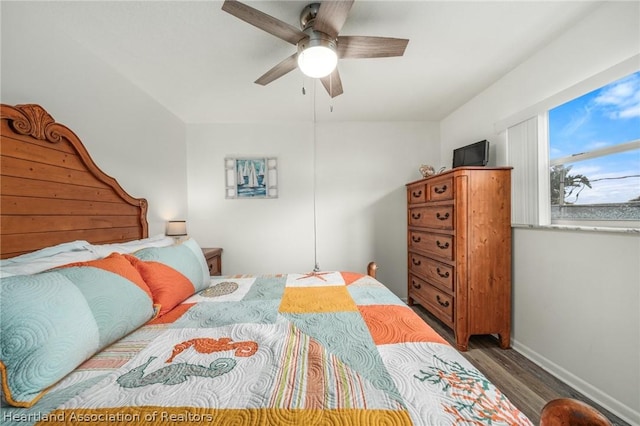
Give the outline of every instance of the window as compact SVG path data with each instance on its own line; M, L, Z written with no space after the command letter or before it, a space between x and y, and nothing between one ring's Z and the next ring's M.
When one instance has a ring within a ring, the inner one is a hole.
M507 162L512 168L512 225L564 225L590 227L640 228L640 73L637 66L640 54L495 124L497 130L505 142Z
M623 226L629 221L640 221L640 72L636 72L549 110L548 115L548 125L551 223L605 222L609 227L614 221Z

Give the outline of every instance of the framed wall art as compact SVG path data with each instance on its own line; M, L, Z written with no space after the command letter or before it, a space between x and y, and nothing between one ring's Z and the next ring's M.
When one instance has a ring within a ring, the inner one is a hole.
M233 158L229 157L225 159L225 198L238 199L273 198L277 198L278 194L277 183L277 159L266 157L243 157Z

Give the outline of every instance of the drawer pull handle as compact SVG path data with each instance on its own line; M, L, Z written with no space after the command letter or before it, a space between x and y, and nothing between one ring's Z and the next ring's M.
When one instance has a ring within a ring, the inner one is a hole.
M442 243L438 240L437 239L436 244L439 247L437 248L443 249L443 250L448 248L449 247L449 243L448 242Z
M422 190L418 190L420 191L415 192L417 191L412 192L412 196L416 198L421 197L422 195Z
M412 218L415 220L417 220L421 218L421 213L412 213Z
M421 285L414 280L412 280L412 286L416 289L420 289L421 287Z
M437 301L440 305L444 307L448 307L450 305L449 301L444 301L444 303L438 294L436 297Z
M421 265L421 261L419 260L414 259L416 258L412 258L412 261L413 265L417 266Z
M421 241L421 237L419 236L412 235L412 241L415 243L419 243Z
M437 268L437 273L440 277L444 278L448 278L450 275L451 274L447 271L443 273L442 273L440 268L438 266Z
M447 211L444 215L441 215L438 211L436 214L437 219L441 220L443 221L448 219L450 215Z
M447 189L447 185L443 185L442 187L435 187L434 190L437 194L443 194Z

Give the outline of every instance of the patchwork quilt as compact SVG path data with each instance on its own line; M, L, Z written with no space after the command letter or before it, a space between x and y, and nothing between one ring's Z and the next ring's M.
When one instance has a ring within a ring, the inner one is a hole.
M206 423L218 425L389 425L531 425L530 421L490 382L383 285L371 277L356 273L321 272L306 274L211 277L210 286L194 294L167 312L97 353L56 384L33 406L26 408L2 406L2 424L183 424Z

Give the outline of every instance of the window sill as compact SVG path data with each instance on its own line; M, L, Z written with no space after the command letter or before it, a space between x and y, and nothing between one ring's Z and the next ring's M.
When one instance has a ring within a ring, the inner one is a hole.
M549 230L570 231L593 232L597 232L618 233L640 235L640 228L607 227L601 226L589 226L567 225L537 225L515 224L511 224L512 228L523 229L536 229Z

